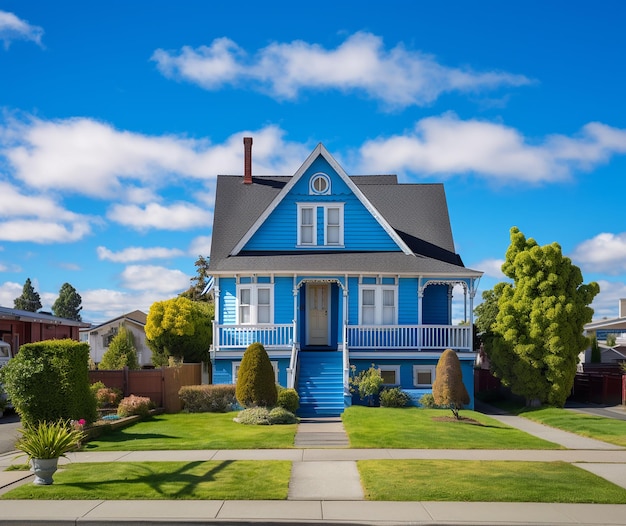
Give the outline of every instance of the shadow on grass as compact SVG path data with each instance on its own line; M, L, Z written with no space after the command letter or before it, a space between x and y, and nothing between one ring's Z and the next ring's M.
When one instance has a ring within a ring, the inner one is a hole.
M136 484L149 486L156 494L171 498L181 499L192 496L197 491L199 484L207 482L214 482L216 475L235 461L229 460L221 462L208 471L199 476L190 472L206 463L202 461L197 461L186 463L178 469L164 473L154 471L149 463L143 464L134 464L123 478L111 479L92 482L82 482L78 483L64 482L64 486L76 488L87 493L99 494L109 486L115 491L120 485ZM177 490L171 492L171 488L182 486Z
M122 430L106 433L94 439L94 441L108 443L120 443L143 440L150 440L177 439L177 436L157 433L146 433L136 434L128 433ZM99 446L89 443L88 443L83 446L83 450L97 449Z

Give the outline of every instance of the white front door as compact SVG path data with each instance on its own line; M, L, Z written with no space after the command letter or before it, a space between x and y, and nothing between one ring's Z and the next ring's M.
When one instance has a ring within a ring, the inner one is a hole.
M316 346L325 346L329 345L329 308L330 284L315 284L309 283L307 286L307 302L308 320L307 345Z

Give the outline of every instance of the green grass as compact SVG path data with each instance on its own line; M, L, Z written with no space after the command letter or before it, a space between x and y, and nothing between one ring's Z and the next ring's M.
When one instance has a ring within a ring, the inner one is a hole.
M584 436L604 441L619 446L626 447L626 421L580 413L558 408L542 408L533 410L524 410L518 415L534 421L550 426Z
M282 461L207 461L203 462L152 462L78 463L66 465L54 475L54 483L48 486L22 485L2 495L1 499L38 499L71 500L103 499L108 500L162 499L229 500L285 500L287 495L292 462Z
M440 460L436 461L406 460L364 460L357 463L367 500L384 501L456 501L479 502L529 502L626 504L626 490L584 470L563 462L465 461Z
M258 449L293 448L297 424L285 425L263 426L244 425L233 422L236 412L228 413L185 413L157 415L128 427L104 435L86 444L83 450L114 451L220 449Z
M419 409L414 407L397 409L393 408L371 408L360 406L353 406L346 409L343 415L344 426L349 437L351 446L355 448L472 449L564 449L559 445L542 440L510 427L480 413L472 411L461 411L462 416L477 421L480 425L459 421L436 421L437 418L453 416L449 410Z

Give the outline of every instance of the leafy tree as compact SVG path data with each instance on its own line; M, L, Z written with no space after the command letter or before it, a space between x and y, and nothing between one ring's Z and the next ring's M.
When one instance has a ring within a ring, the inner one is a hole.
M591 363L600 363L601 361L601 350L598 343L596 336L594 335L592 339L591 346Z
M145 330L148 345L152 351L152 361L155 366L167 366L170 356L177 360L188 362L208 362L208 352L212 339L212 320L214 316L214 305L205 303L191 301L190 299L181 296L173 299L153 303L150 308L147 319Z
M52 307L52 313L56 316L77 321L82 321L81 315L80 315L82 299L74 287L68 283L64 283L59 291L59 295Z
M209 294L202 294L207 285L210 274L208 269L209 263L209 259L201 255L199 255L195 263L197 270L196 276L192 277L190 280L192 284L189 289L179 295L195 301L208 302L212 301L212 296Z
M606 344L610 347L614 347L616 344L616 335L612 333L608 333L606 339Z
M33 312L37 312L42 307L40 295L34 290L30 278L27 278L25 282L21 296L14 299L14 308L17 309Z
M261 343L256 342L248 346L243 356L239 369L236 387L236 397L239 403L245 407L274 407L277 402L277 391L275 383L275 373L268 355L265 349Z
M492 342L494 337L493 327L495 323L498 312L498 302L499 296L496 290L487 290L482 293L483 302L474 308L474 312L477 317L473 328L480 333L480 341L475 346L475 350L479 348L482 341L484 351L488 357L491 353Z
M470 398L466 388L463 382L461 366L456 352L450 349L446 349L441 355L437 364L433 386L433 393L434 401L438 406L449 407L456 419L460 419L459 411L470 402Z
M120 326L117 334L112 340L99 365L99 369L110 370L119 370L127 367L130 369L139 369L137 350L134 341L133 333L123 325Z
M578 361L578 354L588 346L588 340L583 334L583 326L592 320L593 310L588 306L600 290L596 282L584 285L580 269L568 258L563 256L559 245L555 243L540 247L533 238L527 239L515 226L511 230L511 241L502 270L512 281L497 284L493 292L498 298L498 310L495 323L492 327L495 336L490 353L492 369L495 375L516 394L525 397L528 405L536 406L545 403L562 407L572 388Z

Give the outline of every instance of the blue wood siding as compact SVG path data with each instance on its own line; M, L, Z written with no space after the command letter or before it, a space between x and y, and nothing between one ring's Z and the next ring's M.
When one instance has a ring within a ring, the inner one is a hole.
M398 323L401 325L408 325L417 324L418 320L418 279L405 279L403 278L399 280L398 301L398 306L399 310L398 315Z
M219 320L221 324L236 324L236 319L237 302L236 293L236 282L234 278L220 278L219 284L220 288L220 313Z
M213 384L233 384L233 363L240 363L243 356L242 352L242 357L238 358L216 359L213 365ZM270 353L270 361L274 362L278 362L278 383L283 386L287 386L287 369L289 366L289 359L285 358L273 358Z
M422 321L423 324L439 325L445 325L450 324L448 306L448 285L430 285L425 288L422 303L423 308Z
M279 277L275 279L274 290L274 322L277 324L292 323L294 316L293 283L293 279L290 277Z
M358 278L354 277L352 278L348 278L349 293L348 296L348 315L349 325L358 325L359 321L359 305L358 303L359 299Z
M317 237L318 247L326 249L373 251L400 251L399 247L384 230L351 191L346 184L321 156L310 167L247 243L243 250L264 251L278 251L293 250L297 248L297 203L311 202L324 204L344 203L344 247L324 247L324 216L322 207L317 208ZM331 180L331 195L309 195L309 185L310 177L319 172L327 173ZM307 247L300 250L316 250L316 248Z

